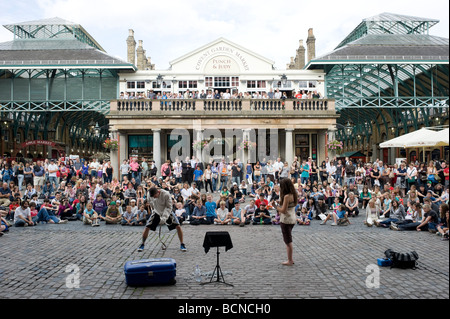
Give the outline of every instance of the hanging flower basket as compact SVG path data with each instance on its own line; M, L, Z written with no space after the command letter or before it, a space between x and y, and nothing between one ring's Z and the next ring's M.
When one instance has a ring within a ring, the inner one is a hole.
M192 143L192 146L195 151L196 150L200 150L208 146L209 145L209 141L205 140L197 140Z
M103 146L105 149L112 150L117 150L119 146L119 143L117 139L111 139L109 138L104 141Z
M330 151L334 151L339 152L343 150L343 143L341 141L335 140L327 143L327 149Z
M240 144L238 148L238 150L251 150L255 149L257 144L248 140L243 140Z

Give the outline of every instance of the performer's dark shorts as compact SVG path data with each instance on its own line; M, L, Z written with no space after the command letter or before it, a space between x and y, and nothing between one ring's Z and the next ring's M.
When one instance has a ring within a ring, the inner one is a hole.
M283 239L286 245L292 242L292 230L294 226L294 224L286 224L280 223L281 231L282 231Z
M154 211L147 222L146 227L151 228L149 229L155 232L160 223L160 216L156 213ZM179 226L179 222L178 219L174 213L172 212L166 221L166 224L170 231L174 229L178 226Z

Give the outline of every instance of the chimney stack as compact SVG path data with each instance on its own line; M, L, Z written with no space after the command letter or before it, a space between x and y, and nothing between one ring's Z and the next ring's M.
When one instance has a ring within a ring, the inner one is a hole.
M307 44L307 48L308 62L315 58L315 40L316 40L313 33L313 29L311 27L308 31L308 37L306 42Z
M129 35L126 41L127 43L127 61L132 64L136 66L135 62L136 54L135 55L136 49L136 42L134 38L134 31L131 29L129 29Z
M139 40L138 43L138 47L136 50L137 59L137 63L136 65L138 69L139 70L143 70L145 69L144 58L145 57L144 53L143 44L143 40Z
M305 65L305 48L303 44L303 40L300 40L299 43L299 49L297 50L296 63L296 69L303 69Z

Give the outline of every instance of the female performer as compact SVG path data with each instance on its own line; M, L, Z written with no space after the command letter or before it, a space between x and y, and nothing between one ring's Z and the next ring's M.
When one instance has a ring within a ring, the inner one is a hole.
M280 180L280 206L277 206L277 210L280 214L280 224L283 236L283 239L286 245L288 260L281 265L291 266L294 264L293 257L292 229L296 222L295 206L297 205L298 201L298 195L296 190L292 182L289 178Z

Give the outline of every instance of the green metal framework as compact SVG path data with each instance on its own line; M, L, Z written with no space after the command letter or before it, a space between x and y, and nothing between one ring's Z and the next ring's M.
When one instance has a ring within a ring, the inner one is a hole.
M3 53L3 61L0 61L0 123L8 123L15 140L19 131L23 132L24 140L29 138L37 139L39 134L45 139L63 138L70 141L72 148L101 148L101 144L108 135L108 121L105 116L109 112L111 100L118 97L119 79L118 73L121 69L134 70L134 66L100 52L105 50L80 25L57 18L18 23L3 26L14 33L14 41L0 44L0 49ZM27 60L15 61L18 50L27 50L19 52ZM60 52L66 52L66 59L53 60L60 57ZM101 129L97 133L92 129L95 124ZM80 60L80 55L87 56L91 60ZM44 52L45 58L38 52ZM96 51L94 55L88 51Z
M74 38L99 50L105 52L105 51L100 45L81 25L55 17L55 18L31 21L5 25L3 26L14 33L14 38L29 39L43 39L66 38Z
M429 34L429 29L440 21L438 20L414 17L388 13L382 13L382 14L365 19L335 48L339 48L345 45L363 37L369 34Z
M96 111L104 115L109 112L109 101L117 97L118 85L118 76L115 70L101 69L5 69L0 71L0 100L1 110L7 112L15 112L19 111L26 112L59 112Z
M340 43L334 51L322 57L313 60L304 68L311 69L323 68L325 72L325 96L336 100L336 110L340 114L336 136L346 144L359 145L363 142L370 143L375 127L379 133L381 128L395 136L423 126L442 125L449 113L449 78L448 39L430 36L428 29L440 21L437 20L384 13L364 20ZM353 130L347 135L344 127L348 121L353 124ZM380 52L386 54L380 56Z

